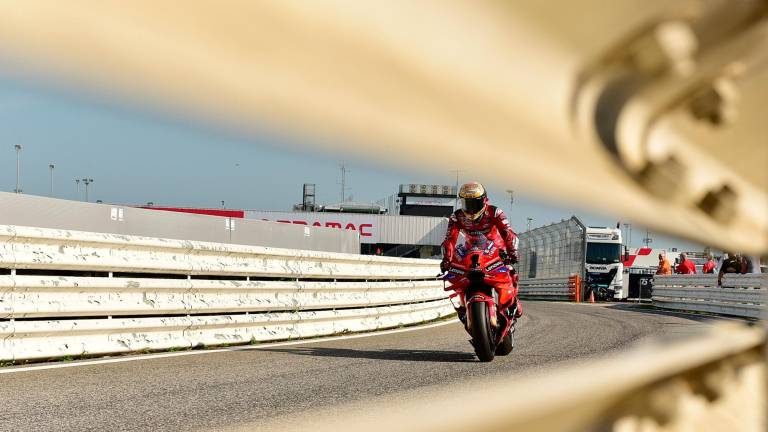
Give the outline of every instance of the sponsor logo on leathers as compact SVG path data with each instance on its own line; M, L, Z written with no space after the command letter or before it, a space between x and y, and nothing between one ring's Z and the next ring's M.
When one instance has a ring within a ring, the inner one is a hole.
M497 261L487 266L485 270L489 272L503 265L503 262L501 261Z

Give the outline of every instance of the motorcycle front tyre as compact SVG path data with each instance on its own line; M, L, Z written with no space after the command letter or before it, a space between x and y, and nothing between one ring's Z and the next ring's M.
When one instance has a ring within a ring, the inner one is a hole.
M483 302L471 303L470 309L472 327L471 332L476 355L481 362L491 362L494 358L495 348L488 313L488 306Z

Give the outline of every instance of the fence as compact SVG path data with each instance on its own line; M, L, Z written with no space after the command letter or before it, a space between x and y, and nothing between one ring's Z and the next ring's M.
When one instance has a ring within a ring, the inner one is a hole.
M438 261L404 259L153 238L0 225L0 267L7 274L0 276L0 361L218 344L256 342L390 328L436 319L454 313L440 281L435 280Z
M578 275L584 278L584 256L586 244L586 228L575 216L570 219L524 232L519 235L519 261L518 269L521 279L556 278L566 278L572 275Z
M743 275L727 274L723 277L722 286L717 285L717 275L689 275L655 276L653 282L653 302L655 306L669 309L695 311L754 318L768 318L768 274L749 274Z

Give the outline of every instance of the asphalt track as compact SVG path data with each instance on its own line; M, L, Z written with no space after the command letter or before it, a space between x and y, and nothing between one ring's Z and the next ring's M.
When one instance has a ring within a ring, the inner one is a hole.
M497 358L491 363L478 363L458 321L429 328L367 337L205 353L155 358L132 357L130 361L112 363L74 362L75 367L56 367L49 369L29 369L0 373L3 402L0 412L0 431L124 430L131 431L224 430L240 429L280 430L299 414L317 411L328 412L339 406L386 398L413 398L437 385L455 385L458 392L462 381L480 377L546 370L564 361L594 356L625 348L634 342L652 336L671 339L689 336L713 322L714 318L693 315L668 313L626 305L593 305L527 301L524 318L518 324L516 348L510 356Z

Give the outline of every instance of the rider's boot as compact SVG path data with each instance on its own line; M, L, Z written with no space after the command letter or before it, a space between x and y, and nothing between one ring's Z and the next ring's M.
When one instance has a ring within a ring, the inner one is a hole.
M523 314L523 309L522 304L519 299L516 299L516 309L514 317L515 319L519 319Z
M460 306L457 310L457 314L459 319L466 328L467 322L466 309L464 306Z

